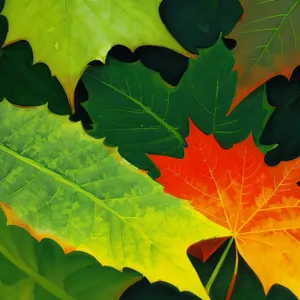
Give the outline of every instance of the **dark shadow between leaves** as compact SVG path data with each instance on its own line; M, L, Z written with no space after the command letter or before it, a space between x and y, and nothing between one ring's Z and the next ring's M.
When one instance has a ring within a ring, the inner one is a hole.
M164 23L173 36L178 40L183 47L192 53L197 54L197 49L210 47L217 41L221 32L225 35L224 36L228 35L238 21L241 17L243 12L242 6L238 0L212 0L208 1L190 0L178 0L174 2L173 0L164 0L161 4L159 9L161 18Z
M268 145L277 145L267 152L265 158L265 162L270 166L276 166L282 161L287 161L292 160L300 156L300 137L299 133L300 123L300 65L292 73L290 80L281 75L274 77L267 82L267 95L269 104L273 106L275 109L267 123L260 139L261 144Z
M0 102L5 98L13 104L21 106L38 106L48 103L48 107L51 112L61 115L71 114L67 98L62 87L56 78L52 76L50 71L46 64L42 63L37 63L33 65L33 54L32 49L27 41L20 41L6 46L0 49L0 75L1 79L0 84ZM2 46L7 36L8 28L8 23L6 18L0 15L0 42Z
M181 292L174 286L165 282L155 282L151 284L145 277L127 289L123 294L119 300L155 300L199 300L200 298L191 293L187 292Z
M67 98L63 89L56 77L52 77L49 69L45 63L37 63L33 64L33 55L32 50L28 42L24 41L19 41L1 49L2 54L0 58L0 74L1 78L0 87L0 102L5 98L13 104L21 106L39 106L48 103L49 110L55 114L64 115L70 114L70 110Z

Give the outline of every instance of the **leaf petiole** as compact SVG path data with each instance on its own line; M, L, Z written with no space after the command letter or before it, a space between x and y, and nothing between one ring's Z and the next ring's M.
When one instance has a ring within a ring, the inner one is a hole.
M221 257L212 274L207 283L205 288L207 292L207 294L209 294L211 287L215 280L223 264L231 246L233 242L234 238L232 237L228 243Z

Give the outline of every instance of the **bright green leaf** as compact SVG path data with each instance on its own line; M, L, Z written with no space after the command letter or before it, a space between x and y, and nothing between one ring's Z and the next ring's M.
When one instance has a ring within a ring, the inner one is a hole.
M11 206L16 216L40 234L50 234L78 249L92 254L103 264L119 269L129 267L143 274L151 281L163 280L175 285L181 290L191 291L204 299L208 299L204 289L186 254L187 248L195 242L213 236L229 236L228 230L211 222L196 211L186 202L164 193L163 187L120 157L115 149L107 149L101 140L93 139L86 134L79 124L73 124L64 117L49 114L45 106L26 110L15 107L4 100L0 105L0 154L1 176L0 201Z
M3 14L9 20L9 31L5 44L23 39L28 40L33 49L35 61L41 61L47 64L54 75L59 79L66 91L73 108L73 94L77 83L87 63L96 59L104 62L108 52L113 46L119 44L124 45L133 50L142 45L157 45L183 52L185 51L166 29L160 18L159 11L160 0L124 0L120 1L112 0L74 0L70 1L62 0L10 0L5 3Z

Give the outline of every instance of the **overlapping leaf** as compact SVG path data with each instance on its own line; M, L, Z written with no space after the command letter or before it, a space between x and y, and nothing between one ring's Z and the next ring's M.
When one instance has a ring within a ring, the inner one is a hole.
M164 193L161 186L117 155L116 150L108 150L101 141L89 137L78 124L71 124L65 117L50 115L45 106L26 110L14 107L5 101L0 104L0 151L1 179L0 200L11 207L15 215L41 236L51 236L72 246L76 249L85 251L95 256L102 263L119 269L130 267L145 275L150 281L163 280L169 282L183 290L189 290L207 300L207 295L186 255L186 249L191 244L211 236L225 236L229 234L228 230L210 221L193 210L188 203Z
M74 108L73 97L74 90L82 72L89 61L96 59L104 62L108 51L116 44L123 44L132 50L142 45L157 45L167 47L184 53L185 51L166 29L159 16L159 6L162 0L143 0L139 1L129 0L124 1L80 0L67 1L63 0L49 0L45 1L33 0L10 0L5 3L3 14L7 18L10 24L6 44L19 40L25 39L31 44L36 62L41 61L47 64L54 75L59 79L68 95L71 107Z
M241 3L244 10L244 14L241 20L234 28L230 35L233 38L237 41L237 47L233 50L235 59L235 67L239 73L239 79L237 87L236 94L232 107L234 107L248 94L260 85L276 75L283 75L289 78L294 68L300 64L300 37L299 39L300 23L299 19L300 11L300 0L278 0L274 1L262 0L242 0Z
M188 120L186 116L190 116L194 123L207 134L212 133L223 147L229 147L247 137L252 130L256 140L272 110L267 103L263 87L253 93L227 117L226 114L231 103L237 79L237 73L232 71L234 61L231 53L225 46L221 38L215 45L202 51L198 59L190 62L189 67L178 86L174 88L167 86L158 75L145 68L141 63L125 64L111 59L105 67L90 67L83 76L84 83L89 93L89 100L83 104L94 123L94 129L88 133L97 138L106 137L105 143L110 146L118 146L121 154L140 168L150 170L152 166L146 158L145 153L154 154L163 154L182 158L185 139L188 133Z
M236 242L238 251L258 276L267 292L273 284L278 283L290 289L296 296L300 296L299 282L300 278L300 189L297 185L300 175L300 159L282 163L275 167L269 167L265 164L263 155L256 147L251 136L242 142L233 146L231 150L225 150L220 147L212 135L208 136L203 133L191 122L190 134L187 140L188 144L184 159L178 159L161 156L150 156L153 162L158 166L162 174L157 181L164 185L166 192L191 202L195 209L216 223L229 229ZM211 254L212 248L204 248L206 253Z
M111 300L118 300L120 295L129 286L141 278L140 274L132 270L125 269L122 273L109 267L103 267L91 256L81 252L75 252L65 255L62 248L54 242L50 240L37 241L24 230L14 226L7 226L5 216L0 208L0 298L6 300L18 299L27 300L53 299L74 300L91 300L104 298Z

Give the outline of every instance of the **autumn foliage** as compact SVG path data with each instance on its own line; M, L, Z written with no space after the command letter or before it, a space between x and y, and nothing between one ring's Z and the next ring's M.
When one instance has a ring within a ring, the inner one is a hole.
M0 0L0 300L98 300L175 299L242 300L246 293L249 300L273 300L273 290L280 300L300 298L300 21L300 0L74 0ZM170 284L161 291L155 289L162 281Z
M264 162L264 156L256 147L251 136L242 142L227 150L221 148L212 135L207 136L199 130L190 121L190 133L187 140L188 146L185 151L183 160L164 156L150 156L161 172L161 176L156 180L164 186L166 192L183 199L187 200L201 213L211 220L227 228L232 232L238 251L255 272L263 284L266 294L273 284L279 283L291 289L296 295L300 296L299 282L300 278L300 263L299 259L300 243L300 221L299 217L300 205L300 188L296 185L300 175L300 159L282 163L275 167L269 167ZM206 258L217 248L215 243L202 243L198 247L207 247L203 250Z

